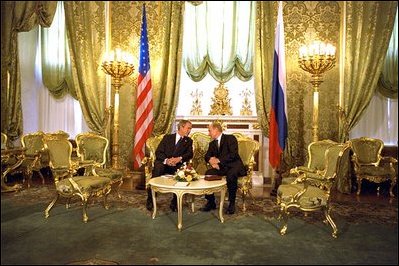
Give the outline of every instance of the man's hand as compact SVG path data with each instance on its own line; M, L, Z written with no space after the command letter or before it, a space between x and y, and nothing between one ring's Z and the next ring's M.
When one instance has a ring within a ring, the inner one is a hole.
M170 157L172 158L168 158L166 161L166 164L170 166L176 166L176 164L182 161L182 157Z
M220 170L220 169L219 165L220 161L219 159L215 157L211 157L209 161L210 164L212 168L214 168Z

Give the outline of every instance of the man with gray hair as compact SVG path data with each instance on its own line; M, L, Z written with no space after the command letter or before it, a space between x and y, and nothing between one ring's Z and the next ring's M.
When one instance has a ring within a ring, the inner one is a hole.
M177 133L169 134L165 135L158 146L155 153L156 158L154 163L154 167L152 173L152 178L160 176L166 174L174 174L182 166L184 162L189 162L193 157L193 143L192 139L188 135L190 134L192 127L192 123L188 120L180 120L177 126ZM151 211L153 208L153 204L151 190L150 188L147 190L148 194L146 206L147 210ZM173 194L173 198L170 205L171 210L175 212L177 209L177 199L175 194Z

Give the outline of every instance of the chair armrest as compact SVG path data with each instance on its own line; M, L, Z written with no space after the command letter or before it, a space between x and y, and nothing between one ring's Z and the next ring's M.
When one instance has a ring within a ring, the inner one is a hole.
M145 183L147 188L147 184L150 179L151 179L152 175L152 171L154 163L153 159L151 157L147 156L145 156L142 161L141 164L142 167L144 164L145 179Z
M334 182L335 178L335 176L329 177L325 177L321 175L317 174L310 174L306 175L305 173L303 180L303 181L306 186L309 185L315 186L321 188L325 188L330 189L332 186Z
M300 175L306 173L314 173L318 172L314 169L311 169L305 166L298 166L290 170L290 174L295 174Z
M75 171L75 173L77 169L84 168L85 170L84 175L96 175L95 172L95 168L97 167L101 167L101 163L99 163L94 160L81 160L79 161L73 161L73 167Z
M397 163L398 161L398 160L391 156L385 156L381 158L381 162L386 163Z

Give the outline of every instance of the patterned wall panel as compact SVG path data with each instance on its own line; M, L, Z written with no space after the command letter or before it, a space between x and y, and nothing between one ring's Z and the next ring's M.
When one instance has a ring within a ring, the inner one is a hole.
M311 142L312 136L313 90L310 81L311 77L310 74L301 69L298 64L298 51L301 46L317 39L331 43L337 47L337 58L338 58L340 18L340 7L337 1L328 2L310 1L301 2L297 1L288 1L284 3L284 18L286 49L287 79L287 99L289 126L289 138L292 155L293 160L289 162L296 165L304 163L307 145ZM338 134L338 126L337 107L339 96L339 71L338 62L334 68L323 75L324 82L320 85L319 104L319 139L330 139L337 140Z
M308 1L303 2L295 1L285 1L284 6L284 12L287 70L287 98L289 125L289 135L292 154L295 159L291 163L296 164L303 163L305 159L306 149L312 138L311 134L313 103L312 86L310 82L310 74L300 69L298 65L298 50L301 45L316 39L329 42L337 47L337 59L339 55L339 41L340 13L341 9L337 1L318 2ZM131 166L131 152L133 148L133 132L135 115L134 110L136 99L137 75L140 31L141 27L142 4L146 3L151 66L154 87L158 87L156 75L161 70L157 68L156 60L161 57L164 47L162 47L163 37L167 35L163 26L170 7L167 3L158 1L151 2L111 1L111 21L112 47L118 46L132 53L135 58L135 71L130 77L125 79L120 94L120 137L119 135L121 164ZM339 61L335 67L323 75L324 81L320 87L319 112L319 139L330 139L337 140L338 132L338 124L337 109L339 89ZM154 99L160 96L158 91L154 90Z

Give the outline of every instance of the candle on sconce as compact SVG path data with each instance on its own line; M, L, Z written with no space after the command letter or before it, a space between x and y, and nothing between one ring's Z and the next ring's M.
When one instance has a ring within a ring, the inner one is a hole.
M323 82L322 78L322 74L334 67L336 60L335 55L336 49L333 45L322 42L317 40L312 43L308 45L304 45L299 48L299 59L298 61L300 68L310 73L312 78L310 82L313 86L313 110L312 127L313 141L318 141L318 113L319 91L319 85Z

